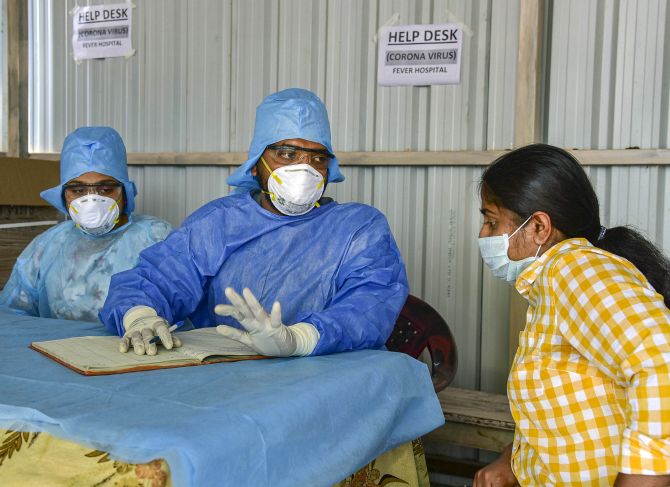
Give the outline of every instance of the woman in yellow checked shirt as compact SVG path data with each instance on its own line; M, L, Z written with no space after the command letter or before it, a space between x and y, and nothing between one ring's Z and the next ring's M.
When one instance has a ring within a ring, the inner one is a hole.
M483 222L479 242L482 257L496 276L512 284L529 303L526 323L508 381L508 395L516 426L514 441L497 461L477 472L473 486L552 485L597 486L670 486L670 309L670 262L658 249L629 227L604 228L600 223L598 199L582 167L567 151L538 143L503 155L484 171L481 188Z

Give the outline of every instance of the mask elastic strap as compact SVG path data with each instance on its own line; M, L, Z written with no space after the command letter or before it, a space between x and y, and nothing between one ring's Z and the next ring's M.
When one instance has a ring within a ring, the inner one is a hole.
M322 180L318 183L316 188L317 190L324 186L324 179L320 179ZM318 208L320 205L317 200L317 202L315 202L314 206Z
M113 205L111 205L108 211L111 212L116 207L118 207L118 201L114 200L114 201ZM114 227L120 220L120 214L119 212L119 217L117 217L114 221ZM120 211L120 208L119 209Z
M509 239L511 239L520 229L524 227L527 222L531 219L533 215L531 214L508 238Z
M260 159L266 168L270 173L270 176L274 178L279 184L283 184L282 180L273 172L263 157L261 155ZM275 201L276 197L274 193L272 192L261 189L261 192L270 196L271 201Z
M282 180L273 172L263 157L261 155L260 159L265 166L268 171L270 172L270 176L274 178L279 184L283 184Z
M522 228L525 226L532 217L533 216L532 214L508 237L508 240ZM539 254L541 248L541 244L538 248L534 257L537 258Z
M269 196L272 201L275 201L275 194L273 192L267 191L261 189L261 192Z

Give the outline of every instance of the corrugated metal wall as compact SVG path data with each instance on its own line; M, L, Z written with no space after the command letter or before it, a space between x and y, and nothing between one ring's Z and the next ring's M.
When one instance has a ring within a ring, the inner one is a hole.
M548 47L547 78L545 90L545 130L547 143L569 148L618 149L633 147L642 148L667 148L670 132L668 123L670 111L670 8L667 0L622 0L612 1L590 0L562 0L554 2L549 12L547 28ZM670 254L670 167L591 167L588 172L601 199L603 222L609 226L628 224L636 226Z
M246 151L252 132L256 105L270 92L295 85L313 90L324 100L330 112L334 144L340 150L479 150L511 147L512 140L517 34L518 1L459 0L379 0L375 1L343 0L318 1L300 0L140 0L134 10L133 42L137 52L134 57L87 61L79 65L72 60L70 12L76 1L31 0L31 107L29 151L46 152L57 150L64 136L77 125L111 123L123 136L130 151ZM376 87L376 33L380 25L395 17L398 23L442 23L458 19L467 25L468 36L463 51L462 84L416 88ZM493 46L494 62L489 64Z
M573 148L618 149L631 147L648 148L668 147L670 102L670 11L667 0L561 0L553 2L548 27L550 67L546 97L547 116L546 137L548 143Z
M370 0L232 0L136 0L133 29L135 57L75 64L70 54L71 17L67 14L76 2L31 1L30 151L56 152L68 131L85 124L109 124L121 131L130 152L245 151L252 133L255 107L267 93L290 86L308 87L322 97L329 109L335 149L344 151L473 150L510 148L513 143L519 0ZM508 287L483 270L476 243L480 220L476 190L482 167L344 167L347 181L328 189L338 201L358 201L374 205L386 213L407 264L413 293L425 298L447 318L458 341L461 360L456 385L504 391L508 359ZM653 77L651 63L639 64L636 76L656 80L649 98L664 100L664 109L624 101L637 93L637 84L618 80L629 75L628 70L603 63L629 44L611 46L612 28L630 9L645 10L637 3L590 0L570 3L567 16L558 1L549 8L547 29L553 39L548 49L545 134L548 141L570 147L627 147L629 143L620 127L638 125L656 130L649 140L667 145L669 52L656 48ZM466 33L460 86L377 87L375 35L379 27L395 19L397 24L463 22ZM670 202L665 195L670 180L666 168L601 168L588 169L608 210L604 220L636 223L670 251ZM224 181L231 168L134 166L130 171L140 190L139 211L160 216L176 224L200 205L229 191ZM661 24L647 25L668 13L664 2L656 2L657 11L635 28L646 33L646 40L630 41L646 46L667 36ZM615 91L623 99L613 112Z

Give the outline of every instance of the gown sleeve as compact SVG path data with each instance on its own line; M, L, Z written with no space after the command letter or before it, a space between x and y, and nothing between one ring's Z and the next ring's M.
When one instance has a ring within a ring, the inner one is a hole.
M385 217L380 212L375 212L374 216L353 235L334 282L335 287L333 297L325 309L299 317L299 321L313 324L320 333L320 339L312 355L328 354L341 351L371 348L381 348L389 337L398 315L408 296L409 288L404 264Z

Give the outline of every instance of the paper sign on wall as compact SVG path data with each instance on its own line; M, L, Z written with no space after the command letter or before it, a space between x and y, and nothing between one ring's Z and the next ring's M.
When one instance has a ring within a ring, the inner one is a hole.
M133 54L131 39L132 4L128 3L77 7L73 12L73 31L72 42L75 60L86 59L128 56Z
M458 84L460 80L460 69L463 32L461 26L454 24L426 25L410 25L386 27L382 28L379 39L378 83L385 86L402 85L419 85Z

